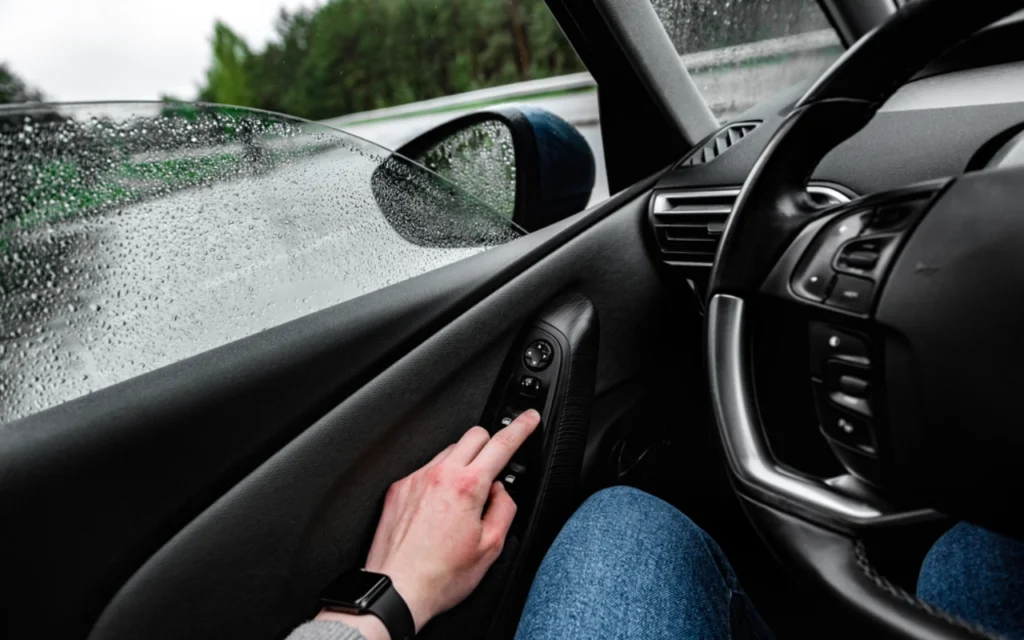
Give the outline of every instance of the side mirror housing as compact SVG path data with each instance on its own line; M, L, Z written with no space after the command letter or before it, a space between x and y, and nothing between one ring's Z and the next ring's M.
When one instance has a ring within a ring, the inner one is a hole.
M527 231L536 230L583 210L588 203L595 183L595 161L590 147L578 130L560 117L543 109L525 106L503 106L458 117L419 136L399 148L396 153L422 165L448 179Z

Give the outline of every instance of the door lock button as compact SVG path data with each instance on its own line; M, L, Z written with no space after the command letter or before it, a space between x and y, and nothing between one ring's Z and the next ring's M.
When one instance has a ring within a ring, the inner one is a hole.
M519 389L520 393L526 396L536 396L541 390L541 382L537 377L526 375L528 376L522 376L519 381Z
M553 357L553 349L550 343L544 340L536 340L528 346L523 355L523 362L526 367L532 371L541 371L548 367Z

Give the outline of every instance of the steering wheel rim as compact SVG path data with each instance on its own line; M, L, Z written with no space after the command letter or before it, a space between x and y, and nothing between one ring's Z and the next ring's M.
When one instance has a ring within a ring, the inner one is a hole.
M710 280L707 313L707 361L713 408L735 487L756 526L773 550L794 557L807 573L896 638L991 637L986 632L938 611L882 579L867 563L862 537L866 531L937 517L933 510L895 506L885 491L877 490L882 472L864 470L863 456L840 455L841 462L861 481L847 477L825 481L802 476L781 466L771 454L757 407L750 354L750 307L758 296L768 293L824 310L826 298L809 301L794 293L795 274L829 229L856 216L895 203L916 203L888 245L888 271L879 270L878 290L891 286L906 293L911 271L902 254L921 255L920 243L914 244L915 227L924 217L949 218L947 200L964 202L963 192L976 193L1001 185L999 176L972 186L969 180L943 180L867 197L822 212L806 195L806 183L814 169L831 150L863 128L891 95L929 63L963 39L1024 6L1022 0L990 0L973 3L968 12L959 0L916 0L850 49L800 100L760 156L739 194L725 231ZM885 474L900 480L896 484L929 495L924 480L913 476L925 466L911 464L906 471ZM908 324L906 310L878 304L877 314ZM912 438L902 437L896 457L912 457ZM868 310L864 313L843 312L855 323L877 318ZM942 504L957 509L975 515L962 499ZM910 378L911 364L900 371Z

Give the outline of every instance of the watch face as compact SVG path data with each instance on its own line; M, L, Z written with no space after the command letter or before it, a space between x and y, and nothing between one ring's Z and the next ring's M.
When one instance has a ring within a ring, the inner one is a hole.
M354 613L363 612L390 584L390 579L385 575L359 570L353 570L343 574L321 594L321 601L333 608L350 610Z

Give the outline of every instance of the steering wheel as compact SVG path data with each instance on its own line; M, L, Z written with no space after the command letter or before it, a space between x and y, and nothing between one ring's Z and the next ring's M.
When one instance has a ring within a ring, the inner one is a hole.
M1021 538L1024 522L1016 513L1024 495L1024 434L1019 401L1024 385L1024 169L987 170L872 195L822 211L806 195L807 178L829 151L864 127L889 96L943 52L980 29L1024 6L1023 0L917 0L848 50L796 105L759 158L742 189L724 233L709 286L707 313L707 358L713 407L734 485L751 520L774 551L879 626L887 636L902 638L977 638L991 635L928 605L886 580L869 564L863 540L866 534L936 516L934 511L905 505L920 505ZM750 347L752 315L778 309L764 300L781 299L804 310L809 321L810 373L823 434L850 475L828 480L815 479L785 468L772 455L756 404Z

